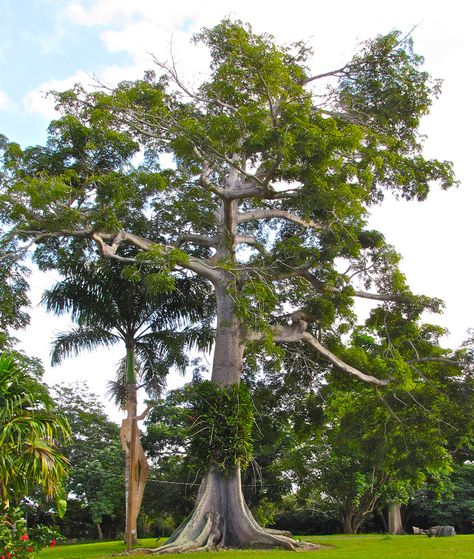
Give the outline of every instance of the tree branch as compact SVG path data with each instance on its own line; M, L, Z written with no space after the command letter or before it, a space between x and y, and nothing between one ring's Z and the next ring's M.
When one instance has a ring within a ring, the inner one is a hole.
M173 54L171 51L172 65L171 67L166 64L159 61L153 53L149 53L157 66L165 71L173 80L178 87L187 95L192 99L201 102L205 105L209 105L209 99L198 95L192 91L189 87L185 85L179 76ZM213 101L222 107L234 112L237 108L214 96L211 101Z
M218 240L208 237L204 235L192 234L184 234L179 236L176 242L176 246L180 246L181 244L188 243L198 244L199 245L209 247L214 247L218 244Z
M265 200L272 200L294 198L300 195L299 189L294 189L283 191L275 191L272 187L265 184L260 179L258 187L251 183L241 183L240 188L235 187L231 190L225 192L225 197L230 200L235 200L245 198L255 198Z
M121 262L130 263L137 263L137 258L123 257L117 254L117 250L122 243L127 243L141 250L147 250L158 244L144 237L123 231L112 233L94 232L89 229L83 230L64 230L53 232L23 231L18 231L18 233L32 235L36 236L32 242L38 242L47 238L59 238L63 237L86 238L93 240L96 244L100 254L104 257L111 258ZM178 267L187 269L205 277L212 282L217 282L221 277L219 271L204 259L200 259L189 255L184 261L176 263ZM165 250L169 250L175 248L170 246L162 245Z
M116 234L98 233L93 233L92 237L99 246L99 250L103 256L112 257L117 258L116 252L121 242L125 242L134 246L142 250L147 250L157 244L140 236L122 231ZM214 283L220 279L220 275L218 271L203 259L199 259L188 255L187 259L177 263L179 267L191 270L205 277ZM106 240L112 240L111 246L105 243ZM163 248L167 249L174 248L163 245Z
M300 217L288 211L277 209L263 209L244 213L238 215L238 223L245 223L251 221L264 220L276 218L280 218L292 222L305 228L322 229L322 225L310 219L308 220Z
M380 386L387 386L391 381L391 379L379 379L371 375L368 375L349 365L332 353L308 332L304 332L301 337L302 340L318 351L319 354L323 355L326 359L340 370L344 372L357 377L365 382L371 383Z
M312 274L308 269L302 268L301 273L293 272L292 277L298 275L307 279L314 288L319 291L327 291L333 293L340 293L345 289L332 286L330 287L326 286ZM403 301L403 296L396 294L383 294L373 293L355 290L351 293L355 297L381 301Z
M346 373L356 377L365 382L381 386L387 386L391 381L391 379L379 379L371 375L369 375L344 362L316 339L311 333L307 332L307 328L308 322L314 322L316 318L302 311L296 311L292 316L292 323L289 325L276 325L271 327L274 341L280 343L287 343L303 341L312 347L338 369ZM249 332L244 334L245 341L257 341L263 339L263 334L259 332Z
M437 362L444 363L457 366L465 366L470 364L465 361L461 361L446 357L438 356L440 357L436 357L425 357L408 360L407 361L408 364L428 362Z
M315 75L305 79L300 82L303 86L304 85L313 81L327 77L338 76L341 74L345 73L346 69L348 69L350 65L351 64L347 64L342 67L336 70L323 73Z

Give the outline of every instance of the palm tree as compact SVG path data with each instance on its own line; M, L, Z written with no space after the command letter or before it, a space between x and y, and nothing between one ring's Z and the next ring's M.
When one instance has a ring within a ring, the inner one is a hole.
M57 365L67 356L86 350L122 343L127 351L119 366L118 381L112 384L116 399L123 404L126 410L126 417L122 423L121 438L126 457L126 541L128 549L137 539L136 523L146 482L148 467L140 441L138 422L146 414L137 415L137 388L142 385L150 397L160 396L166 375L172 365L183 371L188 364L188 350L194 346L200 349L208 349L212 341L212 334L207 318L211 315L207 287L203 283L196 286L194 277L192 282L185 277L176 280L173 289L166 292L152 292L144 280L130 281L124 278L120 264L113 262L98 263L82 263L71 267L69 275L42 296L47 310L59 314L70 312L77 326L57 336L53 343L52 364Z
M68 470L68 462L57 447L57 442L70 439L70 430L67 421L58 414L45 386L28 370L28 360L19 354L3 353L0 357L0 498L7 507L11 498L18 500L31 493L33 488L40 486L48 498L55 498L58 504L63 500L63 482Z

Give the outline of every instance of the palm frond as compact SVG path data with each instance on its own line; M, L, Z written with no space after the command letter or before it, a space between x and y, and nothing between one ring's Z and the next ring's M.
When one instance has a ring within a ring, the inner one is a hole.
M78 355L82 351L86 350L89 351L101 346L109 347L121 340L117 335L98 327L83 327L79 326L71 328L69 331L58 333L52 343L51 360L51 365L56 365L62 362L65 357Z
M106 396L120 408L125 410L127 398L127 381L126 360L126 356L119 361L116 371L116 376L115 380L109 380L106 384Z
M70 440L71 435L68 423L56 410L45 386L29 374L26 367L12 355L2 354L0 360L0 498L8 502L9 496L23 497L35 486L41 486L47 496L59 495L62 490L62 482L67 472L68 462L58 449L57 442Z

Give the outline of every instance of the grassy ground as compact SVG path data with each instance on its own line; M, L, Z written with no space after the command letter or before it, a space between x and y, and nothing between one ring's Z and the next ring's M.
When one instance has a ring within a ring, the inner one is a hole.
M307 536L305 540L323 544L328 547L321 550L304 552L304 559L472 559L474 555L474 535L459 535L454 537L438 538L428 538L424 536L392 536L374 535L344 536ZM90 544L65 545L46 549L40 552L38 559L84 559L109 558L125 549L122 542L103 542ZM295 552L279 550L263 551L241 550L231 550L220 556L224 559L296 559ZM144 547L155 547L165 540L159 542L155 539L142 539L139 544ZM190 555L190 559L210 559L210 553L197 553ZM166 557L174 558L178 555L170 555Z

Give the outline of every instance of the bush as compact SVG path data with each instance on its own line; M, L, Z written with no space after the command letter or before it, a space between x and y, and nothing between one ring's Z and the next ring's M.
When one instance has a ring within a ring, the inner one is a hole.
M19 508L11 508L3 511L0 516L0 559L29 559L35 555L41 548L49 546L54 547L60 538L60 534L54 527L39 525L32 529L27 530L27 524L22 512Z

